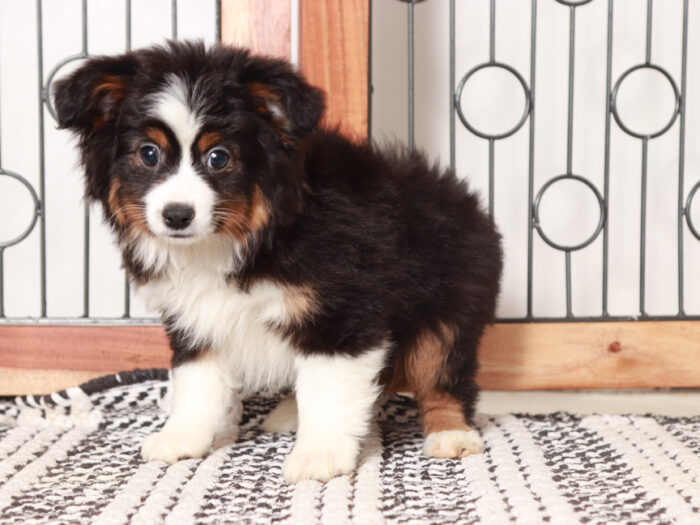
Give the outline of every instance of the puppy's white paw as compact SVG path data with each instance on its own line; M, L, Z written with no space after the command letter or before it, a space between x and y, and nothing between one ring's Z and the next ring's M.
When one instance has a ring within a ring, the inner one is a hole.
M298 428L298 412L296 398L289 398L282 401L272 410L261 424L261 428L266 432L277 433L296 432Z
M143 458L149 461L163 461L169 464L173 464L182 458L201 458L209 452L212 444L212 436L197 429L170 428L166 425L161 431L150 435L144 440L141 451Z
M429 434L426 438L424 445L424 454L431 457L440 458L462 458L474 454L482 453L484 449L484 444L479 434L476 430L448 430Z
M283 471L286 483L296 483L302 480L316 480L324 483L334 477L352 473L356 466L356 460L357 454L356 447L350 447L350 450L345 449L320 449L313 451L300 451L295 448L286 459Z

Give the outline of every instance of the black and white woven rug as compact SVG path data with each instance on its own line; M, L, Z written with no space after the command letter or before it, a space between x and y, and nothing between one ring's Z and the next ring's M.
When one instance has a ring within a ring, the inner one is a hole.
M258 397L248 400L237 444L219 449L203 460L186 460L169 467L160 463L145 463L138 455L142 439L165 423L168 383L165 371L145 371L107 377L71 390L42 398L34 397L0 401L0 523L320 523L334 524L417 523L510 523L700 523L700 417L682 418L628 416L577 416L561 413L544 416L480 416L477 421L487 446L486 453L459 461L428 459L421 454L422 437L413 401L395 395L384 402L355 475L337 478L324 485L310 481L288 486L282 480L282 463L293 445L293 436L265 434L258 429L259 422L275 405L279 398Z

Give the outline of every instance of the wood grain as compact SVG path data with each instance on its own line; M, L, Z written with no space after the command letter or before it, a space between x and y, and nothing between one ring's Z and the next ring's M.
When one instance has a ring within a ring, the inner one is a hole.
M369 45L369 0L300 0L300 62L301 70L309 82L323 89L327 93L325 124L336 125L348 136L359 139L366 138L368 129Z
M221 0L221 34L222 42L247 47L259 54L269 55L289 60L290 56L291 0Z
M497 390L685 387L700 387L700 322L680 321L653 322L497 324L487 330L480 351L481 367L476 380L484 389ZM132 369L160 368L169 367L170 352L164 330L156 327L0 326L0 395L31 393L45 393L77 384L90 378Z
M35 326L24 325L20 326L0 326L0 367L32 369L77 370L86 371L115 371L139 368L156 368L169 366L168 342L163 328L158 326Z
M611 322L500 324L487 329L480 351L481 367L476 381L485 388L495 390L680 387L700 387L700 322L686 321L662 321L658 322Z

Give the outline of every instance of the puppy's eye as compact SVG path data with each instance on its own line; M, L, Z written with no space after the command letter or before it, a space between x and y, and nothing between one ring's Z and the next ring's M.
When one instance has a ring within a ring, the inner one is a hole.
M139 151L140 158L143 164L149 167L155 167L160 161L160 156L159 149L155 146L151 144L148 144L141 147Z
M209 152L207 160L207 166L212 169L217 170L222 170L227 166L229 162L230 156L228 152L222 148L215 148Z

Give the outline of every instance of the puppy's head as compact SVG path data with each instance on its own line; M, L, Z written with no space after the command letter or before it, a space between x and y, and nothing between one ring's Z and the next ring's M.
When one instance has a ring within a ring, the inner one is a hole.
M221 46L207 49L202 43L170 43L164 47L154 47L122 55L92 58L85 65L55 85L53 97L60 128L68 128L78 136L86 173L86 195L102 204L107 218L118 232L129 239L148 234L175 243L194 243L213 235L229 235L242 240L269 225L290 220L302 207L303 180L300 165L300 143L317 128L323 109L323 93L309 85L284 62L253 56L245 50Z

